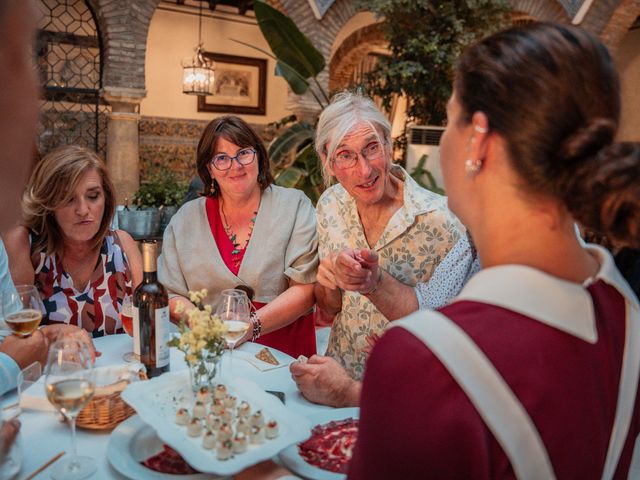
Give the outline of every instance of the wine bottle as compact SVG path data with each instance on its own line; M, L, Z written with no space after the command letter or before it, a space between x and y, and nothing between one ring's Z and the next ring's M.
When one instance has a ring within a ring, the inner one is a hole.
M168 297L166 289L157 279L157 268L156 264L157 246L156 241L143 241L142 245L143 261L143 280L136 288L133 297L134 349L134 353L140 356L140 360L145 365L149 379L170 370L170 353L168 344L169 338L169 316Z

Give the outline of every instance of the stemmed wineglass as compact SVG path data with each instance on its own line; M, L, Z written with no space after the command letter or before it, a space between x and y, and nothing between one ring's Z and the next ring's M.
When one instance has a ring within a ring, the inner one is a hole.
M64 336L50 347L45 373L45 387L48 400L62 413L70 423L72 435L72 454L59 462L52 471L51 475L54 480L78 480L87 478L97 471L96 461L90 457L77 455L76 437L75 433L77 416L93 396L95 388L95 378L90 354L86 346L69 336Z
M133 309L132 298L130 295L126 295L123 300L120 312L120 317L124 330L130 337L134 337L133 314ZM135 344L134 347L134 351L128 352L123 355L123 360L126 362L135 362L139 361L139 355L135 351Z
M12 331L14 335L21 337L28 337L37 329L40 324L42 317L42 302L37 288L33 285L16 285L14 289L7 289L2 292L2 306L4 319L7 325Z
M250 310L248 297L244 291L237 289L228 289L222 291L217 310L217 314L225 326L224 338L229 346L229 369L231 374L233 362L233 350L238 341L245 335L250 326Z

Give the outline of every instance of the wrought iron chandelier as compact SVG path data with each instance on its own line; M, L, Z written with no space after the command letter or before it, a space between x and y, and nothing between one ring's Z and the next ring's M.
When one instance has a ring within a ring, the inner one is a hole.
M214 62L204 57L203 52L203 46L201 38L202 18L202 2L200 2L199 9L199 18L198 45L195 50L195 54L193 58L182 62L183 70L183 93L191 95L212 95L214 92L214 74L215 66Z

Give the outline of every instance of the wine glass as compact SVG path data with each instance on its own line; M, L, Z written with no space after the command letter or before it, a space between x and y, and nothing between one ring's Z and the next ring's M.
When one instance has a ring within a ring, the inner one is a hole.
M95 378L90 355L86 346L69 336L64 336L50 347L45 373L45 388L48 400L59 410L70 423L72 435L72 454L59 462L52 471L51 475L54 480L78 480L86 478L94 474L97 468L94 458L83 456L78 456L77 451L75 429L77 416L93 396L95 388Z
M130 337L134 337L133 314L133 310L132 299L130 295L126 295L123 299L121 309L119 314L124 330ZM135 344L134 347L134 351L125 353L123 356L123 360L127 362L135 362L139 361L139 355L135 351Z
M224 338L229 346L229 366L230 374L232 373L233 357L233 350L236 344L245 334L250 326L250 314L249 301L245 291L235 289L222 290L217 310L217 314L225 326Z
M42 311L43 307L38 290L34 285L16 285L14 289L7 289L2 292L2 306L4 319L7 325L12 331L14 335L21 337L29 337L38 327L42 319Z

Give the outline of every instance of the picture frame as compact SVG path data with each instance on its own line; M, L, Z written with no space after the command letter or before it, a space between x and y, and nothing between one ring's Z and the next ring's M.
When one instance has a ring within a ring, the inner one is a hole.
M203 56L215 62L214 96L198 96L197 107L198 112L213 112L258 115L266 115L266 87L267 59L208 52L203 52Z

